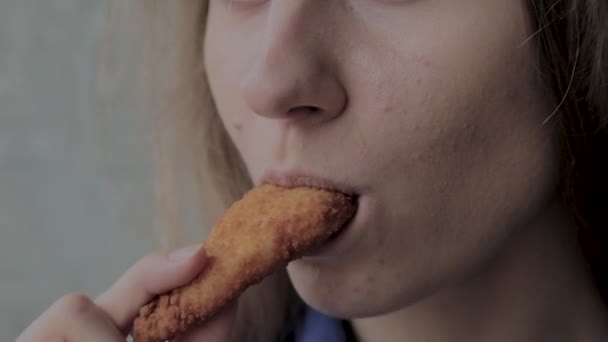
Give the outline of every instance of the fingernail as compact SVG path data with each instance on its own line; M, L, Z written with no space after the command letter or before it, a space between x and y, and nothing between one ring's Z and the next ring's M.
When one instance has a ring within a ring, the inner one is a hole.
M193 245L185 247L182 248L174 251L169 254L168 258L173 261L184 261L195 254L196 254L196 252L200 250L201 246L200 244L196 244L198 245Z

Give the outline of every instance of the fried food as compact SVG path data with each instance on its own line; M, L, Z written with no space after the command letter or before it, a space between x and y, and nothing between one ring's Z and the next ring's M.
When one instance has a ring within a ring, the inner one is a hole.
M160 296L142 308L133 326L133 337L136 342L157 342L174 340L193 327L202 323L235 299L247 288L274 272L285 267L288 262L299 257L306 251L319 245L341 229L356 211L356 203L350 195L310 188L298 188L288 189L272 185L262 185L248 193L231 207L219 221L203 244L210 263L202 274L189 284Z

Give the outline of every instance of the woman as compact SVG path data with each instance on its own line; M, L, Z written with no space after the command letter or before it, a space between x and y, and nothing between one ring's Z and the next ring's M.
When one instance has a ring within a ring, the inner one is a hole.
M209 161L201 167L226 204L236 199L250 187L267 181L286 185L325 182L357 193L360 207L352 224L329 246L289 265L287 274L278 274L247 292L236 305L183 340L188 341L354 340L366 341L608 341L608 315L603 297L608 293L606 278L606 218L600 196L608 191L608 131L605 124L608 119L608 3L598 0L497 0L375 1L369 0L313 1L211 0L167 5L178 19L172 22L181 47L177 54L180 106L166 118L178 123L176 136L186 141L177 149L204 148L196 157ZM24 332L19 341L57 340L123 340L138 309L155 295L190 281L204 265L204 254L193 246L169 255L155 254L144 258L95 301L81 295L68 295L57 302ZM148 15L156 19L168 15L159 2L147 2Z

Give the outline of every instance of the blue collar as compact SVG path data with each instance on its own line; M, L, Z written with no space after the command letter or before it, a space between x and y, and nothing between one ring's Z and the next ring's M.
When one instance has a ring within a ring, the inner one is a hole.
M349 322L328 316L313 309L301 301L297 301L291 305L286 322L282 330L278 342L356 342L355 335Z
M328 316L316 311L308 306L305 312L301 319L296 326L294 334L295 342L348 342L347 333L344 328L342 321Z

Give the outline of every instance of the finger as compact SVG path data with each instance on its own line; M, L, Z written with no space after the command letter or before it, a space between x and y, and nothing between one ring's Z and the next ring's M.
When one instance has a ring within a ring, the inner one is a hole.
M151 254L143 258L133 266L113 285L96 299L96 303L105 311L119 329L124 332L128 331L131 324L138 313L140 308L158 295L180 286L185 285L201 273L207 263L207 254L199 245L184 248L170 254Z
M83 341L106 342L120 342L125 340L125 338L104 311L88 299L80 301L81 299L76 298L75 302L71 304L74 308L70 309L74 315L66 316L69 320L68 324L70 324L65 337L66 341Z
M223 310L216 316L202 325L193 329L193 330L180 339L179 342L200 342L204 341L215 342L226 342L230 340L233 324L236 318L237 306L233 304Z
M17 340L17 342L68 341L82 341L117 342L124 341L124 337L111 321L107 315L86 296L81 294L71 294L63 297L57 301L30 326Z

